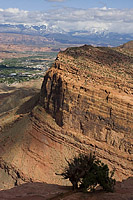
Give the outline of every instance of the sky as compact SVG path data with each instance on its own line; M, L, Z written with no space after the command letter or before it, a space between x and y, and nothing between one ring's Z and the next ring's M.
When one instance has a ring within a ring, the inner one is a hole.
M128 9L133 8L133 0L0 0L0 7L4 9L11 8L19 8L20 10L37 11L35 10L44 11L55 8L56 7L65 7L80 8L84 9L97 7L99 8L104 7L121 9L130 8Z
M99 32L105 31L123 33L133 33L133 0L0 0L0 23L22 24L22 23L30 25L32 24L37 25L46 25L50 29L57 30L61 30L65 32L74 31L79 31L83 32L86 31Z

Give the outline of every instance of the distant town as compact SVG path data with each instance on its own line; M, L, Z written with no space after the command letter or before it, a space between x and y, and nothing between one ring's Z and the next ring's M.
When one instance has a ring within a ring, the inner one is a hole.
M44 76L46 70L50 67L51 67L57 55L57 52L36 52L36 54L27 57L13 58L5 58L0 64L0 83L4 83L8 84L17 83L25 81L28 81L32 79L36 79Z

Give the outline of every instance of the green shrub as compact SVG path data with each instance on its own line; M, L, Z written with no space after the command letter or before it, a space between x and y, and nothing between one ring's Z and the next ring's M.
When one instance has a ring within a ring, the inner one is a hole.
M107 165L103 163L99 160L95 160L93 163L92 167L87 172L83 178L81 182L81 187L86 189L95 190L95 187L99 184L105 191L112 192L114 191L115 179L112 179L113 175L114 175L114 171L110 173L109 174L109 169Z
M96 186L99 185L106 191L111 192L113 192L114 191L115 179L112 178L114 174L114 170L110 173L109 174L109 169L107 165L103 163L98 159L97 160L94 153L93 156L90 152L90 155L87 155L81 154L77 157L74 157L73 160L69 161L67 161L68 165L60 175L63 176L64 179L70 179L68 180L72 183L73 187L74 190L80 188L81 188L84 190L88 190L94 191Z

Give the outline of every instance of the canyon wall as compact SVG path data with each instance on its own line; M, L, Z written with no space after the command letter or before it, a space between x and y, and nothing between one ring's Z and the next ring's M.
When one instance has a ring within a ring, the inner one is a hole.
M95 151L99 157L109 161L108 164L116 167L116 172L118 172L118 177L124 177L132 175L132 144L133 122L133 107L131 83L132 71L130 67L133 63L133 59L115 50L107 48L96 48L86 45L79 48L71 48L59 53L54 65L47 73L44 79L42 86L40 100L40 105L44 107L47 112L54 118L56 122L62 129L65 135L72 137L79 141L82 147L85 145L85 150L89 150L89 148ZM91 147L87 146L89 140ZM120 68L123 73L119 73ZM98 73L101 69L101 74ZM127 75L130 73L131 77ZM128 68L124 67L128 65Z
M115 177L118 181L133 176L132 155L133 110L132 93L132 67L133 61L132 56L122 52L118 49L95 47L85 45L85 46L77 48L78 47L71 48L59 53L52 67L47 72L44 78L40 94L38 105L34 107L30 114L24 116L19 119L9 128L2 133L0 139L0 180L2 180L0 187L7 188L27 182L45 182L53 184L68 185L68 182L54 173L61 173L63 169L67 164L66 160L70 159L75 155L81 152L83 153L95 152L97 157L101 159L105 164L106 162L111 169L116 168Z

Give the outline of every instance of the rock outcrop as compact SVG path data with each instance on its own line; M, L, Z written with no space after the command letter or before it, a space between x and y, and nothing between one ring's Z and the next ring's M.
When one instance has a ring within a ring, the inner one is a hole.
M131 178L127 178L129 179L122 181L124 182L117 182L115 188L115 192L113 193L108 193L99 189L98 191L98 189L94 192L76 192L71 190L71 187L66 186L61 186L52 184L40 183L29 183L23 184L20 186L10 189L11 190L0 191L0 200L27 200L51 200L49 199L56 200L84 200L82 199L89 200L98 200L96 199L103 200L128 200L132 200L133 198L133 185L132 183L133 179Z
M133 49L133 40L131 41L130 41L120 46L120 48L131 49Z
M40 94L40 98L37 106L32 111L30 115L26 116L19 120L9 129L4 132L0 135L0 167L1 173L0 178L6 177L1 185L6 188L9 187L9 182L13 185L18 185L24 182L31 182L38 181L57 184L68 184L59 177L55 175L55 172L61 172L64 166L68 163L64 160L72 158L76 154L80 152L86 152L95 151L97 156L103 161L108 164L111 169L115 167L116 171L115 176L117 180L121 180L133 175L132 172L133 168L132 163L132 139L133 125L132 79L133 72L132 70L133 58L127 52L123 53L118 49L99 47L94 47L85 45L82 47L69 48L63 52L60 52L54 64L47 72L44 78ZM8 175L12 181L7 181L7 175Z
M85 45L85 46L78 48L70 48L63 52L59 53L54 66L47 72L42 85L40 103L50 115L54 118L56 122L62 129L65 135L69 135L76 138L74 139L79 142L81 146L80 148L86 150L91 149L96 151L98 156L108 161L115 166L118 173L118 176L125 177L129 175L131 171L132 139L133 126L132 124L133 120L132 115L133 111L132 106L132 90L131 81L132 73L131 66L133 62L132 58L117 51L109 48L94 48L94 47Z

